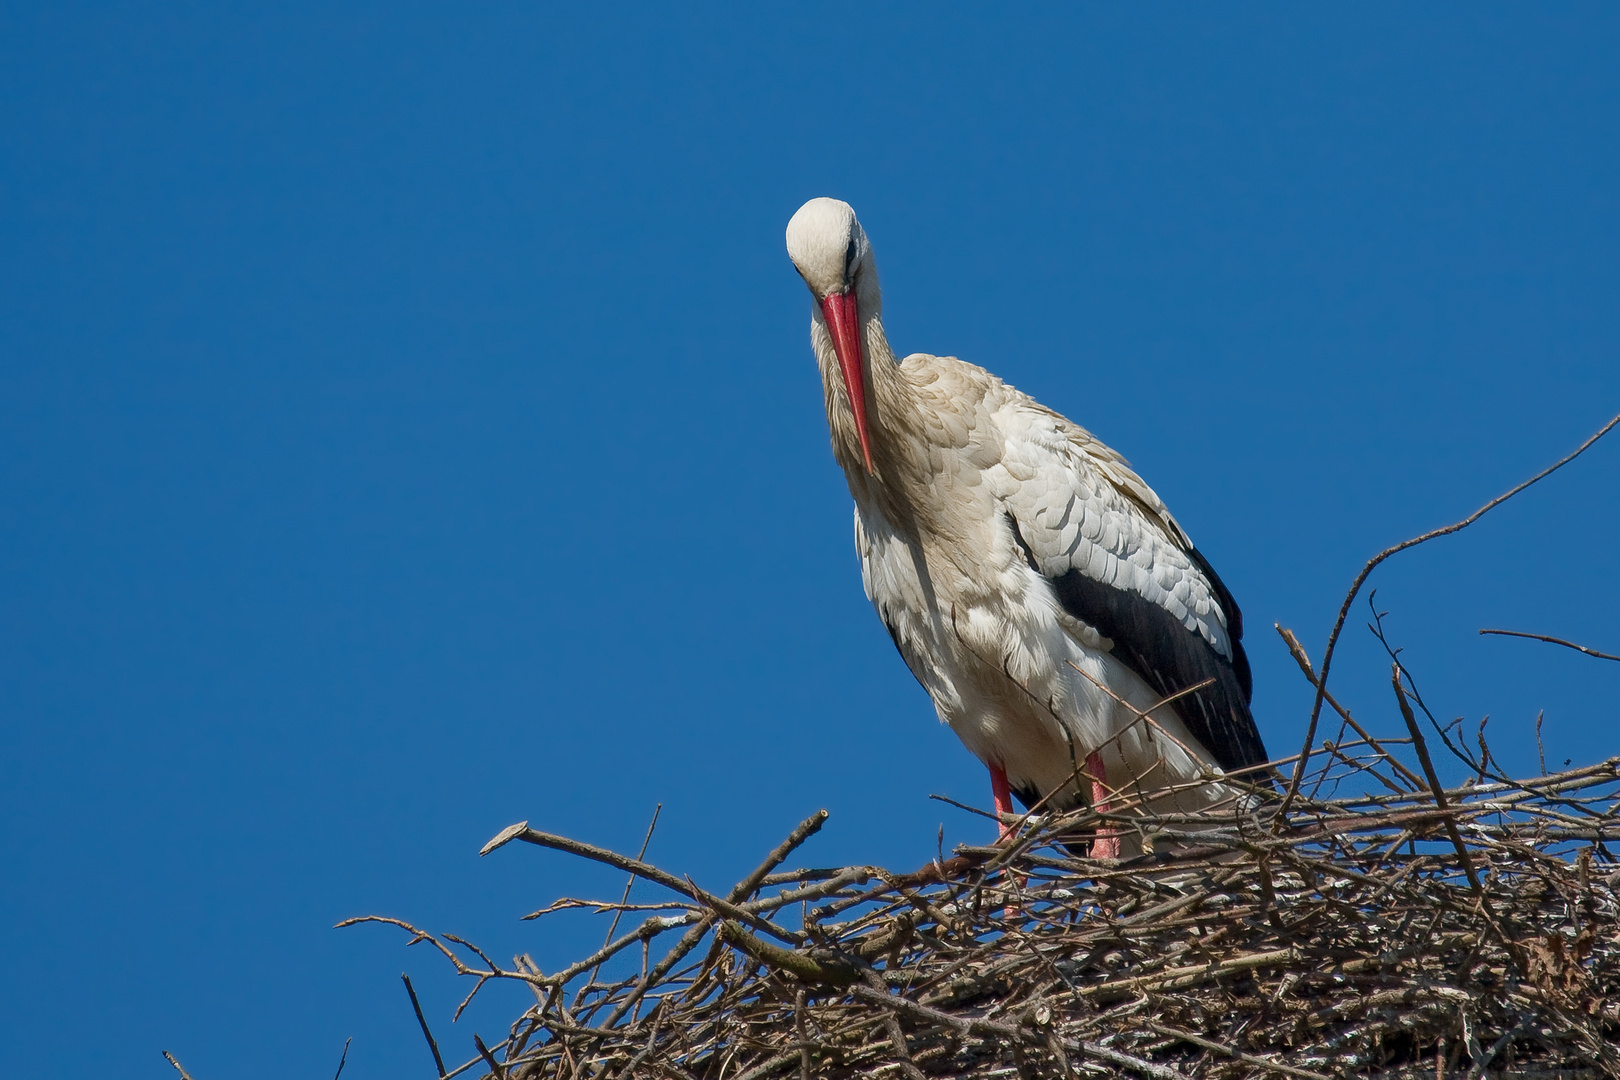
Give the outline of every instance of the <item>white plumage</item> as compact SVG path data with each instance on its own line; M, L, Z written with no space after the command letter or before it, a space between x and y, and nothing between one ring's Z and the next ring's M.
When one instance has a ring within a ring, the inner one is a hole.
M833 449L855 500L855 535L865 589L907 664L962 742L991 768L999 805L1008 810L1000 773L1024 802L1064 807L1083 799L1195 811L1231 793L1208 777L1261 764L1266 756L1248 711L1249 682L1238 611L1229 594L1158 497L1117 454L1088 432L971 363L920 353L896 360L882 328L880 290L870 244L847 203L817 198L800 209L787 227L788 252L813 294L812 342L822 374ZM1208 685L1167 705L1154 705L1207 679ZM1102 840L1099 854L1118 853L1112 840Z

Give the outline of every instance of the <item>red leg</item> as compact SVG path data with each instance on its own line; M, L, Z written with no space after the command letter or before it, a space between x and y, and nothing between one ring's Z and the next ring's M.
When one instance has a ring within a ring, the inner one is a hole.
M1092 803L1094 809L1104 814L1110 810L1105 770L1100 750L1090 754L1087 759L1087 771L1090 776ZM1119 838L1111 828L1099 828L1093 841L1091 849L1092 858L1119 858Z
M990 763L989 768L991 777L993 800L997 814L1010 814L1015 812L1013 806L1009 784L1004 767L997 763ZM1002 822L999 826L998 839L1006 837L1011 830L1010 826Z
M998 815L1015 813L1009 784L1004 767L998 763L991 763L989 767L991 775L993 802ZM1013 831L1013 827L998 819L999 828L998 843L1007 839ZM1019 906L1015 903L1009 903L1003 910L1003 918L1010 920L1015 919L1019 914ZM1021 888L1025 881L1023 875L1016 875L1017 886Z

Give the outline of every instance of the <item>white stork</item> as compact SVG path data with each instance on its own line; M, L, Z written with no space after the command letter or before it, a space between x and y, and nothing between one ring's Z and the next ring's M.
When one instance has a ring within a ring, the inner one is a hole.
M787 224L787 251L813 296L811 340L821 373L833 450L855 502L855 539L865 590L908 667L931 697L939 716L990 770L996 810L1012 814L1011 796L1058 811L1087 800L1101 811L1130 799L1158 810L1197 812L1234 795L1213 777L1262 765L1268 758L1249 711L1252 676L1241 643L1241 616L1229 592L1157 496L1117 453L1077 425L975 365L950 357L915 354L897 360L882 329L880 287L871 246L850 205L820 197L805 204ZM1100 858L1120 855L1118 833L1100 829L1091 851Z

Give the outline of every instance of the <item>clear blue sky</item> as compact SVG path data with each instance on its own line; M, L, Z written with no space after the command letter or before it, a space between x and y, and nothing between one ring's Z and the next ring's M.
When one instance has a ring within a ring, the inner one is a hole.
M1572 448L1620 408L1620 18L1612 6L1320 9L1281 4L1126 16L1064 4L1008 17L933 5L801 5L773 14L556 5L59 5L0 9L0 1001L0 1073L166 1077L165 1047L202 1080L328 1077L352 1034L347 1079L432 1076L397 975L411 971L449 1058L502 1031L524 995L497 986L454 1027L448 1015L466 989L439 959L384 928L329 929L346 915L391 913L556 967L601 939L600 918L516 921L567 889L616 895L620 882L536 849L474 853L511 821L631 848L662 801L652 858L722 888L812 809L833 812L806 861L924 862L944 821L948 845L986 830L927 794L986 802L985 773L936 721L861 594L844 480L831 460L808 338L809 298L782 251L785 221L810 196L853 202L876 245L894 345L979 361L1121 448L1168 502L1234 590L1247 615L1260 727L1275 754L1296 750L1309 697L1270 624L1293 626L1318 655L1345 586L1384 545L1455 519ZM1373 579L1423 689L1443 717L1486 715L1507 764L1532 769L1537 709L1553 763L1620 753L1619 667L1536 643L1476 637L1484 625L1544 631L1620 652L1620 436L1465 533L1401 557ZM1357 615L1340 658L1341 693L1373 725L1394 725L1386 672Z

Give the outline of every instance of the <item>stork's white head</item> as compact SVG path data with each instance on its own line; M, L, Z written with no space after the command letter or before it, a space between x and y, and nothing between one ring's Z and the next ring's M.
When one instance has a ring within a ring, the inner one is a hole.
M870 244L851 206L841 201L823 197L810 200L795 213L786 229L786 242L789 256L810 290L831 336L868 471L874 471L869 440L865 395L865 352L863 348L862 315L876 316L881 302Z
M835 293L853 293L857 277L870 261L870 244L851 206L839 200L823 197L810 200L797 211L788 224L786 232L787 250L795 266L818 302Z

